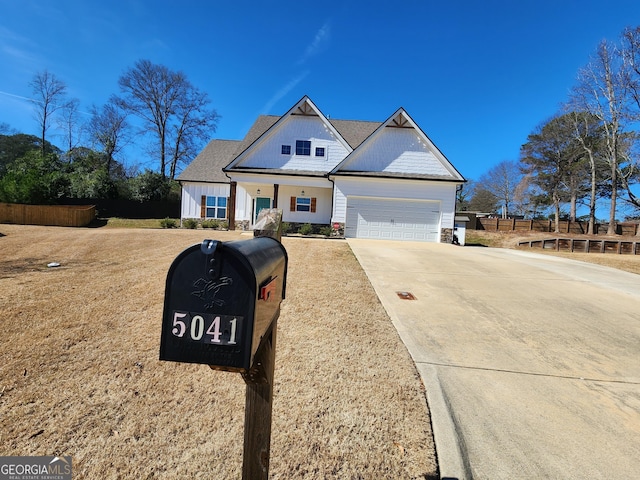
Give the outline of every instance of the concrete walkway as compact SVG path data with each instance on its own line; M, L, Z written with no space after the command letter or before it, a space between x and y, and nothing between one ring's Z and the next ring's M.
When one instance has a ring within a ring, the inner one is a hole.
M583 479L640 478L640 276L589 264L522 251L423 243L357 240L348 241L412 356L426 386L442 478L507 479ZM401 299L396 292L411 292L416 300Z

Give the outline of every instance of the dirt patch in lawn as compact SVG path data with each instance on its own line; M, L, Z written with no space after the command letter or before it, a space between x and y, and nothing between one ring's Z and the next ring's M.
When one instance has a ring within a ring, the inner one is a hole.
M170 264L181 250L209 236L223 241L249 238L234 232L210 232L183 230L86 229L0 225L0 314L2 364L0 368L0 455L72 455L75 478L241 478L245 386L239 374L211 371L207 366L160 362L158 356L165 277ZM345 241L284 238L289 257L287 292L278 325L270 476L274 479L303 478L436 478L437 468L425 393L412 360ZM58 262L60 267L47 268L49 262Z

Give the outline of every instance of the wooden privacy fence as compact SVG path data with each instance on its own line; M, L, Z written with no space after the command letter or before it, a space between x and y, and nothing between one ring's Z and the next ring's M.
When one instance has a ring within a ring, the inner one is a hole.
M91 205L78 206L58 205L33 205L0 203L0 223L9 223L27 225L40 225L55 226L78 227L87 226L96 216L96 211L95 206Z
M555 232L555 220L529 220L513 219L491 218L477 218L476 229L480 230L495 231L530 231ZM559 231L563 233L586 234L588 231L588 222L563 220L559 222ZM618 223L616 226L616 233L620 235L628 235L632 236L637 234L639 226L637 223ZM606 234L608 226L607 224L595 224L595 234Z
M640 254L640 242L597 239L550 238L549 239L535 240L519 242L517 247L523 247L527 246L531 248L551 249L558 251L585 252L586 253L604 253L627 254L635 255Z

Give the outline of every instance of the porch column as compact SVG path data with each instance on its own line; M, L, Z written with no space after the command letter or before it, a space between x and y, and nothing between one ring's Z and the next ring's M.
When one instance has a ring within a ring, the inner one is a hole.
M231 180L230 185L230 195L229 200L228 211L229 229L230 231L235 230L235 218L236 202L236 198L237 182Z
M273 208L277 208L278 206L278 200L279 184L274 184L274 193L273 204Z

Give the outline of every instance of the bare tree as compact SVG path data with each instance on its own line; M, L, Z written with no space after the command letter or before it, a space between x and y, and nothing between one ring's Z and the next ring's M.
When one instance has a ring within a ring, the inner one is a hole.
M0 125L0 134L5 135L10 135L16 133L18 132L10 126L11 125L5 122L1 122Z
M602 134L602 129L600 120L595 116L587 112L570 111L571 106L567 105L564 109L569 110L567 117L572 128L572 137L577 141L585 155L589 166L589 210L588 233L595 234L596 203L597 197L597 189L600 179L602 170L601 166Z
M533 181L532 175L525 174L514 190L514 204L516 211L520 211L523 215L528 216L533 219L537 219L549 206L549 197Z
M100 146L106 158L106 171L110 174L114 156L129 142L129 125L126 119L127 115L118 105L114 99L109 99L111 100L100 108L94 106L91 110L92 116L89 122L88 127L92 140Z
M45 154L45 147L46 133L50 125L51 120L54 113L65 105L64 97L65 97L67 88L65 84L54 75L46 70L35 74L30 84L34 97L33 102L36 106L35 117L39 124L41 132L41 150L43 157Z
M199 152L203 142L210 140L211 135L215 130L219 116L216 111L206 108L210 102L207 95L194 87L187 88L177 107L176 114L176 122L173 128L173 145L170 163L170 179L175 178L177 166L193 159Z
M57 123L58 127L63 131L65 146L67 147L67 151L71 151L73 148L77 147L80 142L81 132L80 134L79 109L80 101L74 98L64 103L64 104L60 109L60 114Z
M522 179L522 175L517 162L511 161L502 161L481 176L477 182L478 186L494 195L502 208L505 216L511 215L516 190Z
M218 116L215 110L206 108L210 102L206 94L201 92L190 83L183 72L175 72L162 65L157 65L147 60L140 60L120 77L119 82L122 97L118 98L118 103L124 110L132 113L143 121L145 131L154 135L159 164L159 170L162 176L166 178L168 166L170 179L174 178L178 163L194 156L202 142L207 141L215 130Z
M460 185L456 190L456 211L465 211L469 210L470 200L473 193L473 181L467 181L467 183Z
M626 76L625 80L627 84L629 94L632 98L633 108L630 116L636 120L640 119L640 26L634 29L628 28L623 31L622 38L622 45L621 49L623 61L626 67L625 72Z
M474 183L472 190L472 196L469 202L469 210L478 212L495 214L498 203L498 198L491 192L478 183Z
M605 158L609 169L609 180L611 187L611 195L609 217L609 224L607 234L612 235L616 232L615 220L618 191L618 174L620 167L620 139L624 131L628 97L628 76L619 48L604 39L598 47L595 54L589 63L579 71L577 84L573 90L570 103L576 110L585 111L594 116L601 122L603 134Z
M634 28L626 28L622 35L622 52L624 63L626 67L625 72L628 76L626 79L632 101L629 115L631 122L636 122L640 121L640 27ZM623 187L627 193L627 199L636 209L640 210L640 199L633 191L631 187L633 183L638 183L640 175L640 166L636 155L634 159L628 158L628 166L624 171L620 172L621 182ZM627 151L632 152L634 145L630 145ZM640 227L636 235L640 236Z

